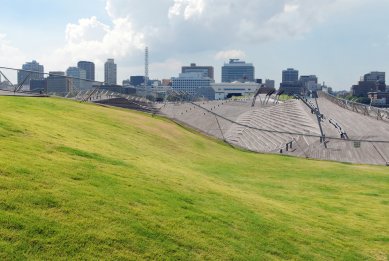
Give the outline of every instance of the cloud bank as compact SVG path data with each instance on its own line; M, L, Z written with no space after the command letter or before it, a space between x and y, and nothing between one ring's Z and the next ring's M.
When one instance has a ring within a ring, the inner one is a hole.
M145 46L149 46L157 67L175 68L179 62L180 57L197 54L206 53L216 60L228 60L228 58L245 58L244 46L255 46L270 42L301 37L313 30L315 26L330 17L332 13L355 4L361 4L362 0L280 0L276 1L260 0L151 0L147 1L137 0L106 0L105 7L109 22L103 22L94 16L79 19L77 23L70 23L66 26L65 35L66 41L64 45L42 59L42 63L46 64L51 68L59 64L68 66L73 65L79 60L93 60L100 69L107 58L116 58L125 68L136 67L143 63L142 54ZM0 36L1 52L15 52L15 57L22 55L5 42L4 37ZM169 64L174 60L174 65Z

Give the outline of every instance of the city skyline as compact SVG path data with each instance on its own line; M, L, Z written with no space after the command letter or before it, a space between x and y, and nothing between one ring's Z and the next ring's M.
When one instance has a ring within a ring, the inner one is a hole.
M70 1L54 1L37 0L32 2L15 1L3 3L2 9L4 14L0 19L4 26L0 31L0 56L3 66L20 68L26 61L36 60L45 66L45 71L62 71L82 60L93 61L96 65L96 80L104 80L104 61L111 56L118 63L118 82L128 79L130 75L142 75L144 70L143 58L145 45L150 46L150 77L161 79L177 75L181 67L194 62L200 65L207 65L215 67L215 81L220 82L222 64L232 58L240 58L254 64L256 71L256 78L271 79L281 82L281 71L290 67L297 69L305 74L317 74L320 82L324 81L336 90L348 89L365 73L371 71L388 71L389 61L385 58L389 45L389 32L385 25L388 19L385 13L389 6L388 1L378 0L373 1L323 0L312 2L300 0L296 1L283 0L276 3L268 3L264 1L246 1L240 5L238 1L216 0L156 1L156 8L148 10L148 4L135 0L113 0L83 1L75 5ZM51 12L38 12L43 7ZM257 13L256 18L252 18L252 13Z

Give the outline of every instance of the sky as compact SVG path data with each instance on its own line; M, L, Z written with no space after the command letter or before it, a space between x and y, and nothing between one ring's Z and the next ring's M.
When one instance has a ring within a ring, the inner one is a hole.
M144 49L147 45L150 50L150 79L162 79L178 76L181 66L196 63L200 65L210 65L215 67L216 81L220 81L221 66L231 58L239 58L254 64L256 69L256 78L273 79L279 84L284 68L297 68L301 75L317 74L320 82L324 82L336 90L347 90L360 79L362 75L371 71L384 71L389 73L389 0L169 0L28 0L1 0L0 33L0 66L20 68L25 62L35 60L44 65L46 72L60 70L65 71L68 67L76 65L79 60L87 60L95 62L97 80L103 80L103 65L107 58L114 58L118 66L118 78L120 82L132 75L144 75Z

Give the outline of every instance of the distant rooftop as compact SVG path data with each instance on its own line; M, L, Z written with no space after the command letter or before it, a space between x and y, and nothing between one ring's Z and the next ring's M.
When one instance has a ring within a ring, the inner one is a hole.
M229 63L225 63L225 66L238 66L245 65L252 66L252 63L247 63L244 61L239 60L241 59L231 59L230 58Z

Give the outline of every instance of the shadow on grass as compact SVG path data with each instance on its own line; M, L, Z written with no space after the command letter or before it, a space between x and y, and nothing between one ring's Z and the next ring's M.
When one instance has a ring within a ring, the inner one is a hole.
M57 148L57 151L68 154L68 155L72 156L76 156L88 159L95 160L101 163L118 166L126 166L128 165L124 162L120 160L108 158L96 153L89 152L65 146L61 146Z

